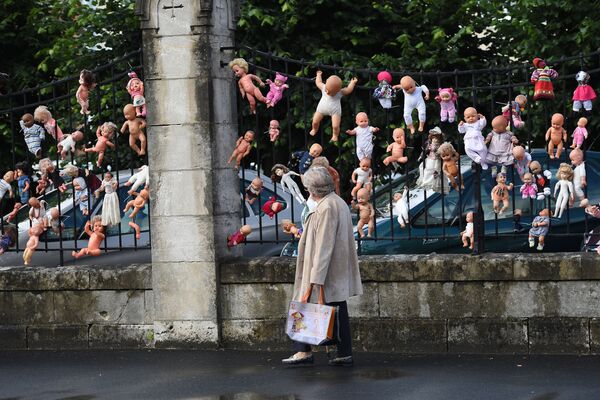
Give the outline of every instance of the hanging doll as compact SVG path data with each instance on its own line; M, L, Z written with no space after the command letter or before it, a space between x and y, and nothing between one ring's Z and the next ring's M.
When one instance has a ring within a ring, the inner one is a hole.
M573 180L574 194L580 201L580 207L586 207L589 203L586 197L584 188L587 186L586 170L584 158L584 154L582 150L577 148L570 152L569 157L574 168L573 171Z
M85 149L84 152L94 152L98 153L98 157L96 165L101 168L107 146L111 148L111 149L115 149L115 145L110 141L117 129L117 127L114 123L110 122L106 122L100 126L98 126L96 134L97 138L97 141L94 147Z
M535 57L533 61L533 64L536 69L532 73L530 81L535 84L533 100L535 101L540 100L550 100L554 99L554 95L553 86L551 80L557 78L558 74L555 70L548 67L543 59Z
M269 86L270 89L266 96L266 102L267 108L273 107L282 99L284 90L290 87L285 83L288 78L284 76L279 73L276 73L274 82L269 79L266 80L266 82Z
M37 185L35 191L37 196L41 196L45 194L45 191L49 184L49 182L47 174L41 174L37 182Z
M265 203L262 208L262 211L271 219L278 213L284 209L284 205L281 203L276 201L276 197L273 196L268 199Z
M104 232L104 227L102 224L102 218L99 216L95 216L91 221L87 221L85 225L84 231L89 237L88 244L87 248L82 248L79 252L75 251L72 251L72 257L78 259L84 256L99 256L101 252L100 246L105 237ZM93 226L93 232L91 227Z
M512 152L514 145L518 143L518 140L511 131L507 130L508 123L503 116L496 116L492 121L492 130L486 137L485 142L488 146L486 158L486 163L489 165L501 165L504 172L507 166L514 164L514 158Z
M557 172L556 177L559 181L555 184L554 193L554 197L556 198L555 209L553 216L557 218L561 218L563 212L567 207L569 203L574 201L574 189L573 180L574 172L570 165L566 163L561 163Z
M315 83L317 87L321 92L322 96L318 104L316 111L313 116L310 134L313 136L317 134L322 120L324 116L331 116L332 126L332 137L331 141L338 141L340 130L340 126L342 113L341 100L342 97L351 94L358 80L356 77L352 78L348 86L344 88L342 80L337 75L331 75L323 84L322 77L322 71L317 71Z
M373 133L379 132L379 128L370 126L368 115L364 112L359 112L356 116L355 121L357 125L354 129L345 131L348 135L356 135L356 153L357 157L360 161L366 158L370 160L372 158L373 144Z
M227 236L227 247L230 248L239 244L245 242L246 238L252 231L252 229L250 225L243 225L238 231L233 234Z
M464 249L465 248L469 247L472 251L474 248L474 213L469 211L466 215L466 221L465 230L460 233Z
M56 168L53 162L49 158L45 158L39 161L39 165L40 171L54 186L56 188L62 193L67 189L64 181L59 172Z
M32 226L39 225L45 226L44 218L46 214L46 209L47 205L46 201L38 199L34 197L31 197L28 202L29 207L30 207L28 215Z
M14 171L9 171L4 174L4 175L2 179L0 179L0 200L4 197L7 192L9 193L9 198L13 198L13 192L12 187L11 185L15 178L14 173Z
M392 163L404 163L408 162L408 157L404 156L404 149L406 148L405 137L405 131L401 128L395 128L392 134L394 142L387 146L386 152L391 152L391 155L385 158L383 162L386 166Z
M529 166L532 159L530 153L526 152L524 147L518 145L514 146L512 151L514 160L514 165L520 178L522 179L524 174L529 171Z
M16 164L15 169L17 179L17 183L19 191L19 197L22 204L26 204L30 197L30 179L28 174L29 168L26 162L21 162Z
M379 83L378 87L373 91L373 97L377 99L382 107L385 109L390 109L392 105L392 102L395 97L396 93L391 84L392 82L392 75L386 71L382 71L377 74L377 79Z
M271 120L269 124L269 129L268 134L269 132L270 140L271 142L275 142L279 136L280 132L280 126L279 121L275 120Z
M43 127L39 125L34 123L34 118L32 114L26 113L21 118L19 122L23 133L25 142L28 148L29 152L33 154L37 158L41 158L41 144L45 137L45 132Z
M29 265L31 261L32 257L34 253L37 249L39 245L40 237L44 232L44 224L34 224L28 229L29 238L23 253L23 257L24 265Z
M397 216L398 223L400 224L401 228L405 228L407 223L409 225L409 209L408 198L406 188L401 192L396 192L393 197L394 203L393 214Z
M87 185L83 177L76 177L72 182L75 194L74 193L74 197L75 205L79 205L81 211L83 215L89 215L88 200L89 200L87 192Z
M529 233L528 239L529 247L532 248L535 246L535 238L538 237L538 243L537 250L542 251L544 247L545 237L548 233L550 224L550 219L549 217L550 213L549 209L545 208L540 211L538 216L535 217L532 223L532 228L530 228Z
M34 111L34 120L38 122L43 125L47 133L51 135L54 139L60 142L63 138L63 133L61 129L57 124L56 120L52 116L50 112L47 107L42 105L37 107Z
M281 223L281 227L284 233L293 235L295 239L300 239L303 230L302 229L297 227L292 221L288 219L284 219Z
M514 101L510 102L502 108L502 116L506 119L509 124L512 118L512 125L515 129L519 129L523 127L524 123L522 119L522 114L525 110L525 107L527 103L527 96L520 94L515 97Z
M478 114L476 109L472 107L469 107L464 110L464 121L460 121L458 127L458 132L464 134L464 143L466 155L476 163L481 165L482 169L487 170L488 166L486 161L487 157L487 149L484 138L482 134L482 130L486 125L486 120L484 116L480 114Z
M132 150L140 156L146 155L146 137L143 130L146 128L146 122L143 118L139 118L136 114L136 109L132 104L128 104L123 108L123 113L126 120L122 126L120 131L123 135L128 129L129 133L129 145ZM137 146L138 139L140 142L140 147Z
M58 143L57 148L62 160L65 160L67 156L70 152L75 152L76 147L76 143L84 139L84 135L82 131L77 130L69 135L65 135L63 140Z
M59 234L62 229L64 229L64 224L60 220L60 215L59 211L57 207L54 207L47 211L44 220L44 224L47 229L51 229L55 234Z
M247 204L253 205L258 198L263 188L263 180L259 177L255 177L245 191L245 200L249 203Z
M543 200L551 195L550 183L551 175L550 171L546 170L542 170L541 164L537 161L530 161L529 169L533 176L538 192L537 196L537 200Z
M435 97L435 99L440 105L440 118L441 122L449 121L447 122L452 123L455 121L456 113L457 94L453 88L438 88L438 96Z
M501 172L496 175L496 179L497 185L492 188L491 195L493 202L493 209L496 214L502 214L509 206L509 193L513 188L513 184L511 183L507 185L506 182L506 173ZM500 203L503 203L501 208Z
M15 246L17 239L17 231L14 226L10 225L5 225L3 228L3 233L0 239L0 256L10 248Z
M417 180L417 185L426 190L431 190L440 193L449 193L449 186L445 179L442 179L442 161L438 154L438 150L443 141L444 135L438 126L429 131L428 142L425 151L423 161L419 167L419 177Z
M551 127L547 131L545 136L545 140L548 141L548 152L550 159L559 158L562 152L563 148L563 142L567 142L567 131L563 128L564 120L563 114L558 113L552 114L551 123ZM556 147L556 156L554 153L554 147Z
M129 216L130 220L128 224L135 232L135 238L139 240L141 237L141 231L139 225L135 221L135 217L139 211L143 209L149 199L149 187L147 186L139 192L132 192L131 194L136 197L128 202L127 203L123 211L125 213L129 211L132 207L133 209Z
M308 170L312 164L313 160L321 155L323 149L320 144L315 143L310 146L309 151L298 151L293 153L291 158L290 163L291 164L297 165L298 171L300 174L304 174Z
M373 177L372 172L370 159L365 158L360 162L360 166L354 170L351 177L352 181L355 185L351 192L352 198L355 198L357 192L363 187L370 191L371 190L372 178Z
M135 107L136 112L136 116L139 117L146 118L147 112L146 108L146 104L144 94L144 84L142 80L140 80L135 72L132 71L127 74L130 78L126 86L126 91L130 94L134 108Z
M140 186L149 184L149 171L147 165L142 165L135 174L132 175L124 185L127 187L131 186L131 188L128 192L129 195L132 195Z
M251 149L252 144L254 139L254 131L248 130L243 136L239 137L236 143L236 146L228 160L226 164L230 164L233 159L237 160L234 169L239 169L242 159L248 155Z
M112 173L109 171L104 174L101 186L94 193L96 198L99 198L101 192L105 193L102 205L102 225L107 226L117 225L121 222L120 205L117 191L118 185L117 180L113 177Z
M442 160L442 169L444 173L448 179L451 185L455 190L459 191L459 169L457 164L461 157L450 142L445 142L439 146L438 150L438 154ZM462 189L465 187L461 185Z
M429 100L429 91L426 85L421 85L419 87L411 76L405 76L401 78L400 84L393 86L394 89L402 89L404 96L404 110L403 114L405 123L410 131L411 135L415 133L415 129L413 124L412 115L413 110L417 109L418 111L419 126L418 131L423 132L426 120L426 113L425 100Z
M584 140L588 138L588 133L586 127L588 122L587 118L582 117L578 119L577 126L573 133L573 141L571 147L572 149L579 148L583 145Z
M575 77L578 85L573 94L572 101L573 99L573 111L578 112L581 110L582 106L588 112L592 110L592 101L596 99L596 94L594 90L588 83L590 76L587 72L583 71L579 71Z
M320 156L314 159L310 167L322 166L320 167L326 168L333 181L335 189L336 194L340 195L340 176L338 171L330 165L326 157Z
M261 87L265 86L264 82L257 76L252 74L248 74L248 64L244 58L236 58L229 62L229 66L232 70L238 79L238 85L241 96L247 99L249 104L251 113L256 115L256 100L266 103L267 101L259 89L254 85L253 81L256 81Z
M85 115L90 114L89 107L89 94L90 90L94 89L96 85L95 78L94 74L90 71L85 69L80 72L79 84L80 85L76 93L76 98L81 107L80 113Z
M520 193L522 194L522 198L525 199L529 198L533 199L537 199L537 187L534 181L533 176L530 172L525 172L522 177L523 184L520 189Z
M102 184L102 180L97 177L94 173L91 173L89 169L83 169L71 164L66 164L61 172L62 176L69 176L73 179L80 177L84 179L87 186L90 192L93 192L99 188Z
M357 201L352 200L352 208L358 211L358 220L356 228L359 236L361 238L365 237L363 230L364 225L368 225L368 230L367 237L370 238L372 237L374 230L374 222L375 212L374 208L370 202L370 192L367 188L363 188L357 191Z
M305 204L306 202L296 182L292 179L292 175L300 176L297 172L291 171L285 166L281 164L275 164L271 170L271 180L275 183L280 182L281 186L283 190L289 192L299 203Z

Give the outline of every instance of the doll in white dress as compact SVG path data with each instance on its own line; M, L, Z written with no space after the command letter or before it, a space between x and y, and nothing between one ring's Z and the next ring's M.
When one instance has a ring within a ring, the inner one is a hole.
M110 226L119 224L121 220L119 201L117 190L118 184L111 172L106 172L101 185L95 192L96 199L98 198L101 192L105 192L102 208L102 226Z
M459 121L458 131L465 135L464 138L465 152L474 162L480 164L484 170L489 168L486 161L487 155L487 149L484 138L482 134L482 130L486 125L486 120L484 116L480 114L478 114L476 109L472 107L468 107L464 112L464 121Z
M272 172L271 179L274 182L279 182L283 190L291 194L299 203L305 204L306 200L303 196L301 190L293 179L291 175L302 176L296 172L290 170L285 166L281 164L276 164L272 167L271 174Z

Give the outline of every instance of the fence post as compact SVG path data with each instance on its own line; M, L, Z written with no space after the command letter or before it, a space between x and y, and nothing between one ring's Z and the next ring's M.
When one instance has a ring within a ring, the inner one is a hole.
M474 185L474 193L476 205L476 209L474 213L474 233L475 245L472 254L477 255L483 254L485 250L484 245L485 223L484 214L482 206L481 183L481 166L473 161L472 168L474 175L473 183Z

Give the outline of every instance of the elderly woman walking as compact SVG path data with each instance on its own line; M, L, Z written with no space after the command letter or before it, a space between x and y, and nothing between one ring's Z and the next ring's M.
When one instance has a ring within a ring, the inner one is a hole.
M327 169L323 167L312 167L303 176L303 184L317 204L313 211L308 215L299 245L293 296L294 300L300 301L308 291L314 288L313 293L319 293L321 285L324 289L325 301L327 305L338 307L337 326L333 330L340 333L337 339L337 354L330 358L329 365L338 366L353 366L351 336L347 305L346 300L353 296L362 294L362 286L359 269L350 210L347 205L334 191L334 183ZM297 352L290 357L282 360L283 364L289 365L314 363L310 344L294 342L293 349Z

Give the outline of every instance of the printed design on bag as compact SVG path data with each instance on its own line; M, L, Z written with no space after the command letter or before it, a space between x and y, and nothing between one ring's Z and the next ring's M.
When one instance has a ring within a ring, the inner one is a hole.
M291 327L292 332L300 332L305 329L307 328L303 321L304 316L301 312L297 311L293 313L292 312L291 317L294 319L292 325L292 329Z

